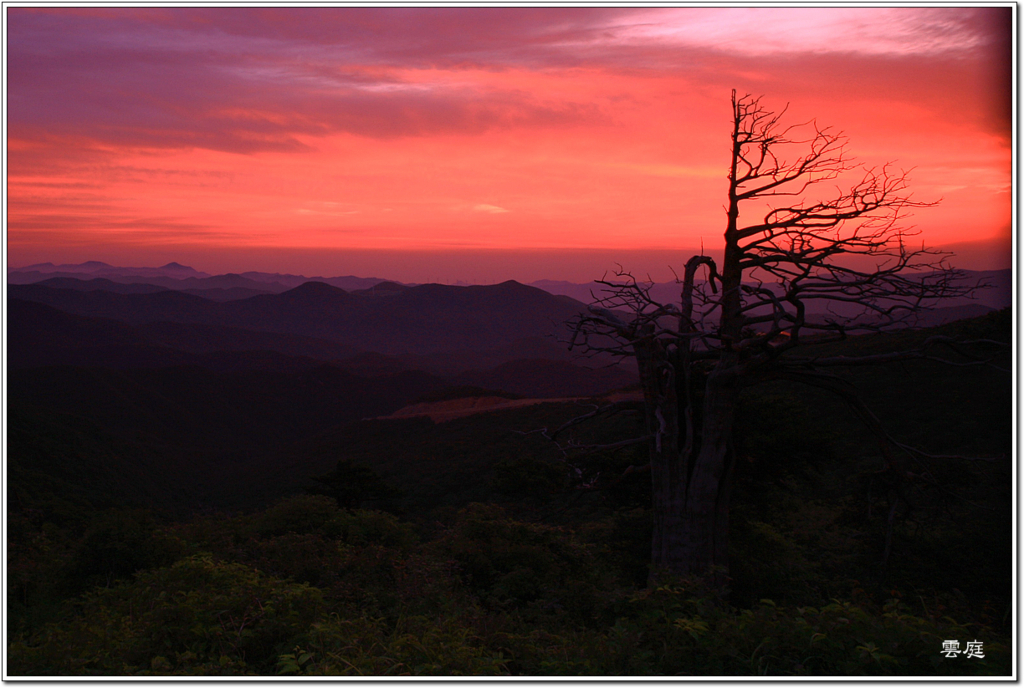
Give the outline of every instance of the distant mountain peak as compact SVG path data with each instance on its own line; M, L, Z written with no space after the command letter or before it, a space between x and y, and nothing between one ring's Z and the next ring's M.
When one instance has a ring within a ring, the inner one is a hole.
M349 294L345 290L320 281L307 281L289 290L282 293L282 295L292 295L296 296L303 295L332 295Z
M390 281L382 281L368 288L359 290L354 290L350 293L361 295L378 296L388 296L400 293L410 288L402 284Z
M184 266L176 262L171 262L158 269L186 270L193 271L193 268L186 266Z

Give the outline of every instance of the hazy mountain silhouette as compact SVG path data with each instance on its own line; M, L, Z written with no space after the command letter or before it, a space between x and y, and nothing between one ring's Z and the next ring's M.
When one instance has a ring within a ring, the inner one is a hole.
M153 284L176 290L211 289L250 289L255 293L279 293L311 281L323 282L349 291L367 289L386 280L379 278L363 278L351 276L325 277L310 277L299 275L250 271L240 274L212 275L172 262L157 268L138 268L113 266L99 261L89 261L79 264L65 264L41 263L19 268L8 268L8 284L28 284L40 282L53 277L80 278L99 277L119 283L140 283Z
M533 396L573 396L600 393L631 381L632 372L616 368L591 370L554 357L568 357L564 345L544 339L514 343L500 349L440 353L432 356L403 355L394 356L373 352L358 352L352 347L332 340L285 333L266 332L222 325L168 322L128 323L108 318L74 315L42 303L13 298L8 300L8 362L12 369L62 365L125 369L176 366L197 366L217 371L246 370L302 371L329 362L356 375L373 378L421 369L446 380L445 385L472 384ZM292 298L318 291L329 300L339 297L330 286L309 287ZM340 298L360 298L346 294Z
M113 266L100 261L87 261L80 264L65 264L41 263L19 268L8 268L8 280L14 275L29 275L33 273L57 275L62 274L88 274L98 277L106 277L111 278L132 276L139 277L169 277L179 279L190 277L199 278L212 276L208 273L201 272L189 267L172 262L160 267L123 267Z
M304 453L321 445L331 450L315 454L328 470L338 459L340 447L379 460L378 452L401 445L420 461L426 453L406 436L383 441L362 423L355 439L344 427L357 420L388 415L426 395L466 385L533 397L571 397L598 394L636 382L634 367L586 369L573 361L562 340L568 335L564 323L585 307L578 301L514 282L487 286L405 285L382 281L351 291L308 279L287 290L227 302L143 282L122 282L81 272L71 277L51 272L38 284L8 286L8 404L20 420L18 446L47 458L39 466L81 460L95 466L97 491L114 490L127 462L136 467L127 482L145 484L145 499L166 493L182 504L254 505L315 473ZM495 419L485 416L437 430L425 418L411 424L424 438L456 453L466 441L496 461L517 451L522 437L510 435L507 455L495 455ZM956 319L984 311L991 295L981 292L979 300L934 310L926 318ZM223 286L197 292L245 290L246 274L194 279ZM54 445L48 419L75 432ZM547 413L543 408L531 408L514 427L536 427L526 414ZM286 479L278 473L293 460L304 467ZM405 424L384 424L382 435L404 432ZM1010 275L999 270L985 277L994 282ZM81 454L74 448L81 439L90 447ZM322 437L341 438L323 445Z
M76 280L88 283L97 281L125 285L149 285L175 291L221 289L248 289L252 294L265 293L279 293L290 288L280 283L251 280L236 274L200 277L189 275L170 275L163 273L149 275L108 271L100 273L88 274L76 272L40 272L36 271L22 272L8 272L8 284L23 284L52 283L54 279L61 280L66 288L89 290L102 287L87 287L73 284ZM122 291L118 293L142 293Z
M131 323L138 323L160 321L217 323L217 304L207 299L171 290L166 290L149 294L123 294L100 290L86 291L65 288L57 289L38 284L24 285L8 284L8 298L40 302L72 314L110 318Z
M211 359L193 355L220 352L266 352L307 359L309 365L353 356L357 352L352 348L336 342L301 336L247 330L220 325L159 322L132 324L109 318L73 315L42 303L8 298L8 362L11 367L27 367L64 364L101 366L122 368L193 364L210 365Z
M56 277L74 278L99 277L123 284L138 283L152 284L190 293L219 301L237 300L261 293L280 293L308 282L320 282L352 292L370 291L376 295L381 289L390 294L406 285L376 277L364 278L351 276L335 277L309 277L301 275L248 271L240 274L210 275L173 262L157 268L116 267L99 261L88 261L77 265L42 263L8 270L8 284L33 284ZM952 300L933 306L939 308L978 304L997 310L1009 306L1012 299L1012 272L1007 270L963 271L967 282L985 281L991 288L980 290L972 298ZM604 286L593 282L577 283L561 280L539 280L528 284L554 295L566 296L585 304L591 303L595 295L600 297ZM662 302L675 302L679 296L679 286L673 282L652 284L651 297Z
M115 319L135 325L162 321L239 327L247 329L316 337L343 343L354 348L390 354L424 354L463 350L478 351L502 349L519 340L550 339L555 348L560 348L554 340L566 337L565 322L585 308L578 302L514 282L488 286L457 287L433 284L391 290L389 298L373 298L373 292L354 294L320 282L308 282L280 294L268 294L222 303L179 292L167 291L144 294L123 294L100 290L86 291L37 285L9 285L9 296L39 302L73 314Z
M7 350L8 364L11 368L36 366L65 362L66 352L76 349L116 348L150 344L130 325L109 319L91 318L70 314L44 304L9 298L7 302Z
M410 285L405 285L390 281L384 281L364 289L349 290L353 292L351 293L374 297L381 297L392 296L408 289Z
M62 264L56 265L51 262L40 263L18 268L11 268L12 271L19 272L31 271L48 272L93 272L104 269L112 269L115 267L100 261L87 261L80 264Z
M141 294L168 291L166 287L148 283L129 283L115 282L105 278L82 279L78 277L58 276L43 280L37 283L43 286L59 289L66 289L78 291L106 291L123 294Z
M207 299L219 302L234 301L252 297L266 292L253 289L238 287L230 288L188 289L180 290L184 293L195 295Z

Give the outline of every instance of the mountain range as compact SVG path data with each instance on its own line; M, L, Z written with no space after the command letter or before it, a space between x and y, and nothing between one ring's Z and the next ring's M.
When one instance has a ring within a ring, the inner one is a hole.
M565 342L569 334L566 324L607 287L549 280L526 285L512 281L486 286L410 285L373 278L339 277L327 279L269 273L210 275L173 262L158 268L121 268L94 261L76 265L38 264L8 271L10 365L20 367L55 361L119 366L175 364L225 365L229 357L212 355L222 351L245 352L254 366L256 352L263 352L260 365L292 369L308 366L307 362L273 359L270 353L318 361L348 360L348 369L358 369L360 364L391 369L420 369L444 376L491 368L517 360L573 360ZM976 315L1011 305L1011 271L965 273L964 282L988 284L969 298L951 299L919 317L919 325L932 325ZM678 290L677 284L651 284L650 291L655 300L671 301Z
M585 307L574 300L513 282L480 287L408 286L383 281L350 292L323 282L306 281L290 289L224 301L150 283L168 275L137 276L131 283L71 272L29 284L7 284L8 401L18 430L8 448L25 469L82 460L86 483L101 475L105 491L115 490L119 475L137 475L131 481L149 503L173 510L215 505L230 507L253 505L304 482L306 473L268 484L251 477L277 466L291 446L366 418L385 416L428 395L478 392L554 398L594 395L634 383L635 372L626 367L588 367L574 360L564 343L566 321ZM116 488L119 500L140 497ZM180 281L219 278L187 276Z
M370 289L381 284L412 286L376 277L365 278L350 276L322 277L252 271L214 275L172 262L160 267L117 267L96 260L78 264L63 264L43 263L8 269L8 284L30 284L64 278L76 280L78 284L67 281L51 283L74 289L117 289L109 284L162 286L167 289L182 291L222 301L246 298L259 293L280 293L310 281L321 282L349 291ZM937 307L979 305L996 310L1010 306L1012 298L1012 273L1010 269L979 271L963 270L963 283L988 285L970 297L949 300ZM567 296L587 305L606 295L608 286L596 282L576 283L568 281L544 279L527 284L552 294ZM663 303L676 302L680 289L676 282L653 283L649 284L654 299Z
M170 290L189 291L236 290L228 296L240 299L259 293L279 293L311 281L323 282L346 290L366 289L386 280L378 278L342 277L308 277L297 275L249 271L241 274L214 275L172 262L160 267L117 267L95 260L79 264L62 264L44 263L8 269L8 284L29 284L51 280L72 279L88 283L99 279L106 289L108 282L125 285L140 284L160 286ZM90 290L97 287L71 285L65 281L65 287Z
M243 477L277 471L326 436L345 436L346 427L363 419L385 416L425 398L496 394L549 399L593 396L637 383L634 365L606 359L579 359L566 346L567 322L586 309L582 284L543 282L544 289L515 282L479 286L411 285L379 279L344 277L322 280L268 273L209 275L175 263L156 268L119 268L96 262L79 265L36 265L7 273L7 397L17 430L8 449L28 466L61 465L82 446L96 446L87 468L113 484L127 472L137 472L151 502L173 509L206 505L245 506L301 484L305 474L268 483ZM1003 292L997 285L972 301L935 311L935 317L965 317L1000 305ZM1009 271L974 276L1003 284L1008 295ZM678 286L654 285L651 292L671 296Z
M522 346L543 351L547 357L569 359L569 353L557 341L566 337L565 323L585 308L583 304L514 282L478 287L454 287L432 284L386 290L347 291L321 282L308 282L279 294L263 294L223 303L176 290L150 291L133 287L130 294L100 289L66 288L65 283L9 284L7 298L42 303L69 314L111 319L135 325L169 322L182 324L232 327L262 332L314 337L351 346L355 350L395 354L427 354L463 350L484 351Z

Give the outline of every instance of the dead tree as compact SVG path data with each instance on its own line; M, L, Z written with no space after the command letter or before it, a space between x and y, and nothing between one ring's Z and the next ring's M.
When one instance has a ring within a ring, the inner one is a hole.
M731 436L741 389L772 380L792 380L838 393L859 417L880 435L882 451L898 482L901 447L886 436L878 420L843 379L827 372L829 367L938 356L944 342L937 338L917 350L859 357L812 358L798 355L801 344L824 343L910 321L936 299L969 294L961 273L948 267L943 253L907 245L913 233L902 227L909 210L928 204L910 199L905 174L890 167L864 168L848 158L844 135L811 123L785 127L782 117L749 95L738 99L734 90L723 259L720 263L705 254L691 257L678 281L681 286L679 303L661 304L651 297L650 288L623 272L601 282L604 291L589 312L575 320L572 347L636 358L643 397L653 496L652 572L667 571L681 576L708 575L721 584L726 574L731 482L735 460Z

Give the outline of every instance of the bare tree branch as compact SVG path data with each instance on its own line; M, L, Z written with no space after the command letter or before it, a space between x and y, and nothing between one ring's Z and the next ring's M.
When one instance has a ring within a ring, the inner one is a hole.
M644 401L645 428L640 437L603 446L608 449L647 441L650 452L654 517L653 564L682 574L703 573L725 566L731 475L735 463L731 437L740 389L769 380L785 379L812 385L839 395L876 436L897 493L889 512L890 530L899 500L909 504L904 486L910 475L902 462L938 458L895 440L850 385L825 369L921 359L958 366L994 366L1007 345L989 340L962 342L936 336L913 348L861 355L797 355L799 346L841 341L855 335L909 326L929 307L947 298L970 296L977 287L947 263L948 254L912 244L917 232L905 225L913 210L934 205L910 196L907 173L892 166L862 167L849 155L844 134L812 122L792 126L782 123L786 109L771 112L758 98L734 94L723 255L719 261L702 254L691 257L682 273L678 303L661 303L652 296L652 283L639 281L622 268L600 280L590 310L573 321L571 347L581 352L635 358ZM554 436L604 412L597 409L559 427ZM560 445L563 451L589 451L595 447L570 443Z

